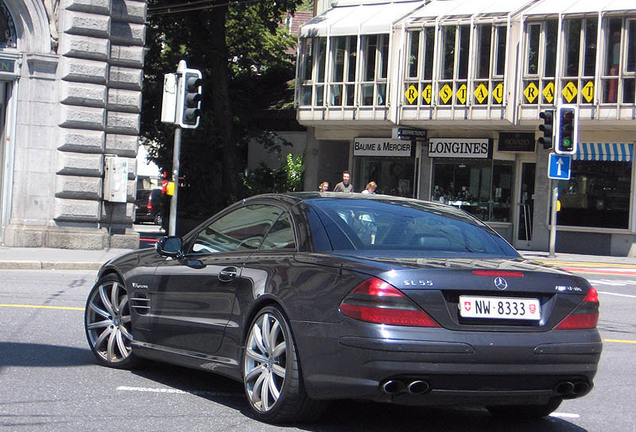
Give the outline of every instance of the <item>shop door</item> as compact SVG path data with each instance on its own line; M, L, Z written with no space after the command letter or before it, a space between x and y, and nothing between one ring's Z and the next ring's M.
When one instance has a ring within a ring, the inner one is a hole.
M536 163L532 162L520 162L520 183L518 196L517 221L515 229L516 233L515 238L515 247L519 248L528 247L532 239L532 234L534 203L535 183Z

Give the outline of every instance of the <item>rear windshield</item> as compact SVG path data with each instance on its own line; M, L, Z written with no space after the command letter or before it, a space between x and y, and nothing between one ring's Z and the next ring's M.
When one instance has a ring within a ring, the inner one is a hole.
M422 202L385 199L337 199L324 198L311 200L311 204L318 212L335 249L378 250L409 250L423 252L434 252L425 255L438 255L439 252L457 254L483 254L501 256L520 256L511 246L489 227L464 212L453 207Z

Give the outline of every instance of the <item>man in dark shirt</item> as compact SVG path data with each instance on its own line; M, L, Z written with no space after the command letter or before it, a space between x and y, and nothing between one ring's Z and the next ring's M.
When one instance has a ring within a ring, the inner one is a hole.
M349 171L344 171L342 175L342 182L341 182L337 184L336 185L333 190L335 192L347 192L349 193L354 192L352 184L350 182L350 175Z

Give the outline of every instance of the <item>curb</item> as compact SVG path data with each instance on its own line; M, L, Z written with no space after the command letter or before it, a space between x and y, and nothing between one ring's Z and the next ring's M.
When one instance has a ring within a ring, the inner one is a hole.
M0 261L0 270L97 270L102 267L103 263L89 262L70 262L48 261Z

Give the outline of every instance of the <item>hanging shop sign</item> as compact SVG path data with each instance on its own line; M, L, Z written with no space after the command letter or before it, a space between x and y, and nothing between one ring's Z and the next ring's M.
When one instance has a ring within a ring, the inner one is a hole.
M502 132L499 134L498 149L499 151L520 152L535 152L535 133L514 133Z
M394 139L380 138L356 138L354 141L354 156L380 156L403 157L411 157L412 143L408 141Z
M462 158L485 159L489 158L490 154L490 143L489 139L445 138L432 138L429 140L428 153L428 157L445 158Z

